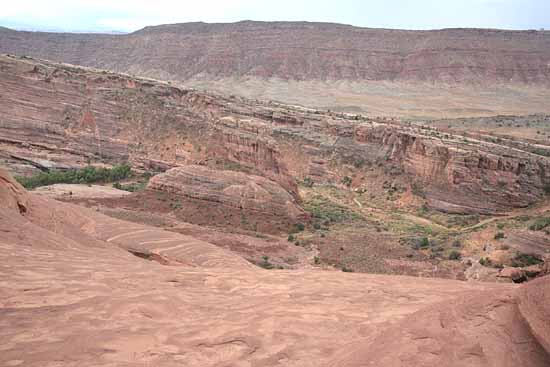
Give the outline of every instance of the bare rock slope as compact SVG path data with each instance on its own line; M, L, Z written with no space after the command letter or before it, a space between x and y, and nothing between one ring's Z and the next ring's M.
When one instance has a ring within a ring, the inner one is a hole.
M253 267L245 261L206 242L145 226L140 226L109 218L88 209L29 194L4 171L0 170L0 246L7 259L1 266L0 317L0 365L120 366L140 364L202 366L234 365L239 366L358 366L381 363L387 366L513 366L544 367L550 362L545 334L550 322L534 294L544 296L548 278L543 278L521 289L513 285L472 283L444 280L313 271L268 271ZM530 317L518 311L518 298Z

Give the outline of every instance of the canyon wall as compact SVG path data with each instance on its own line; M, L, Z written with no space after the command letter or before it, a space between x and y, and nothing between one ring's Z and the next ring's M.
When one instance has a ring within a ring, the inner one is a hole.
M218 95L178 88L166 83L103 71L4 56L0 60L0 87L4 92L0 97L0 160L15 174L27 174L40 169L81 167L91 163L118 163L128 161L136 168L160 171L179 166L198 165L216 170L237 171L274 180L300 203L296 181L311 177L318 184L340 185L346 175L353 179L352 188L360 188L362 174L390 182L398 180L433 208L454 213L496 213L533 204L546 197L550 183L550 158L511 142L468 137L421 127L390 119L371 119L361 116L334 113Z

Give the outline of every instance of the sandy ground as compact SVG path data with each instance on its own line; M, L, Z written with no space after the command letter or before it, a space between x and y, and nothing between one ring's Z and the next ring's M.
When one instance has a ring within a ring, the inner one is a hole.
M233 94L253 99L270 100L313 108L361 114L369 116L384 116L421 119L471 117L502 115L517 115L537 113L550 113L550 90L540 87L518 86L495 86L489 87L461 86L438 84L377 81L288 81L274 78L268 80L249 78L200 79L187 81L185 85L201 89L217 91L229 95Z
M130 192L114 188L110 185L106 186L100 185L70 184L55 184L53 185L45 186L36 188L33 192L40 195L53 198L66 198L66 197L87 199L85 198L113 198L125 196L131 194Z

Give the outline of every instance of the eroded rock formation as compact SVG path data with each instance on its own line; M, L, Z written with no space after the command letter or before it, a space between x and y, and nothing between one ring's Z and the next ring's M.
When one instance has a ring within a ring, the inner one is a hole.
M207 242L155 228L116 220L85 208L26 193L5 171L0 170L0 245L6 261L1 267L0 365L44 366L53 363L64 366L81 365L108 366L140 363L167 366L182 364L188 367L230 365L362 366L371 364L389 366L474 366L484 367L509 366L546 367L550 362L548 352L548 331L550 327L547 309L548 276L520 288L510 284L472 283L448 280L305 270L293 271L259 269L237 256Z
M287 218L292 222L297 222L306 218L306 214L299 206L295 198L275 182L260 176L250 175L241 172L216 170L202 166L186 166L175 168L151 178L147 189L174 195L184 200L188 199L204 201L211 204L224 206L234 210L238 209L250 213L271 216L275 218Z
M317 183L338 184L344 176L359 176L368 171L391 178L400 174L418 196L423 196L430 207L453 213L495 213L536 203L545 197L550 187L550 158L516 142L488 140L480 136L473 138L388 120L319 111L270 103L256 102L236 97L224 97L197 91L177 88L165 83L76 67L7 57L0 57L0 85L5 92L0 98L0 139L2 160L15 174L27 173L36 167L43 169L82 166L90 162L116 163L128 160L135 166L147 170L165 170L172 167L199 164L217 169L239 171L272 179L298 200L296 180L311 176Z

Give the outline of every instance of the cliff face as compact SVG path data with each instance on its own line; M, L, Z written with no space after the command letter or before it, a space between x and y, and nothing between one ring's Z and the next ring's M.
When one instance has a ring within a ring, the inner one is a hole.
M510 146L505 140L498 143L409 126L403 123L303 109L272 103L261 103L235 97L223 97L191 90L180 89L161 82L64 65L5 57L0 57L0 87L5 92L0 97L0 129L1 159L12 171L21 174L37 168L43 169L82 166L90 162L114 163L129 160L134 166L146 169L165 170L175 166L200 165L216 170L231 170L264 177L276 182L299 202L296 180L310 176L318 183L338 184L345 175L358 177L371 171L392 181L395 174L400 175L416 194L424 197L431 207L450 212L493 213L531 204L543 199L550 184L550 158L524 150L515 142Z
M492 143L469 140L463 141L451 140L450 135L442 134L436 138L422 136L416 131L378 125L366 124L356 128L356 139L361 142L379 144L385 148L390 159L401 163L405 171L417 179L416 190L427 199L430 206L451 213L479 213L490 214L504 210L510 207L523 207L535 203L545 195L546 186L550 181L550 160L504 146Z
M0 29L0 52L37 57L55 61L102 68L168 80L186 80L198 76L208 78L248 76L303 80L363 80L457 82L480 84L509 83L550 84L550 32L538 31L516 31L469 29L452 29L428 31L408 31L361 28L336 24L293 22L240 22L232 24L211 24L197 23L166 25L149 27L128 35L69 34L53 33L23 32Z

